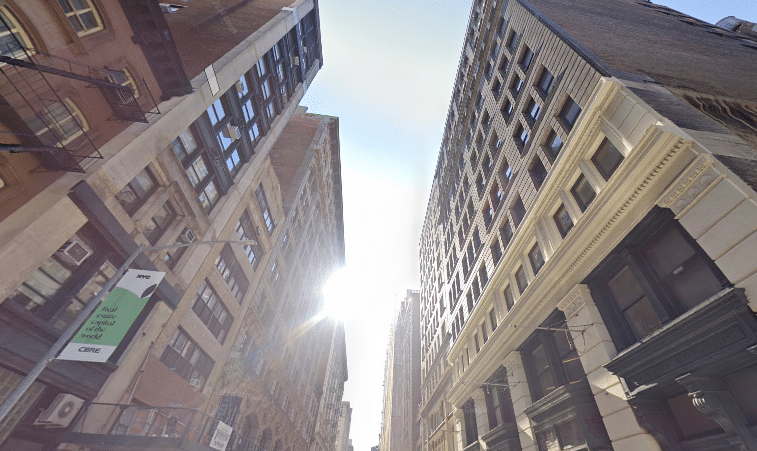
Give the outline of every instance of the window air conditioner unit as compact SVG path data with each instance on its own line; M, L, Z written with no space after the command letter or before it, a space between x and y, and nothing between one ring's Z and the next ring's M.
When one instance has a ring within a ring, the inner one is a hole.
M245 86L242 80L238 80L235 84L235 88L238 94L242 94L244 91Z
M303 46L303 53L306 54L308 53L308 48L305 46Z
M59 249L56 253L63 261L74 264L78 266L94 253L90 248L75 236Z
M45 427L56 427L63 428L68 427L71 422L83 405L85 400L71 394L59 394L48 408L34 421L33 425L41 425Z
M297 56L292 56L292 65L294 66L298 66L299 64L299 57Z
M190 378L189 383L193 388L194 386L194 391L200 390L199 389L201 383L200 379L191 379Z
M164 3L160 3L159 5L162 12L166 13L167 14L171 14L176 12L185 7L185 5L181 5Z
M191 243L195 241L196 237L191 229L187 228L185 228L180 235L180 240L184 243Z
M224 137L229 138L233 140L238 140L241 136L239 127L231 125L232 124L227 124L226 128L222 131Z

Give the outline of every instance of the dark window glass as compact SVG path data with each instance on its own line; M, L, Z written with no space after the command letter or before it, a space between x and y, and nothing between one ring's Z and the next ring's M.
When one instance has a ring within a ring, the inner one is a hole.
M225 281L233 297L234 297L240 305L249 287L249 282L246 276L234 254L229 244L226 244L217 258L216 257L215 266Z
M513 308L515 302L514 301L514 297L510 285L508 285L504 288L503 292L506 304L508 311Z
M548 136L545 144L549 154L553 160L556 159L563 145L563 141L562 140L555 130L551 130Z
M502 85L499 79L496 79L494 83L492 85L491 89L495 99L498 99L502 91Z
M520 61L521 68L522 68L524 72L528 70L533 60L534 53L533 52L530 48L527 47L526 46Z
M546 96L551 90L554 84L554 78L552 74L546 69L543 69L539 79L537 83L537 87L543 96Z
M156 180L149 168L146 167L129 182L115 197L126 211L131 215L138 210L158 187Z
M492 331L496 330L498 324L497 323L496 314L494 309L492 308L489 313L489 318L491 326Z
M569 97L566 102L561 111L559 115L568 130L572 129L576 121L581 112L581 109L578 105L573 99Z
M561 205L553 217L559 231L562 237L564 238L572 228L573 224L572 219L564 205Z
M533 124L538 120L541 110L541 106L534 100L536 99L531 98L526 108L526 117L531 124Z
M509 62L508 58L503 56L502 60L500 63L499 67L499 71L504 75L509 67Z
M194 153L198 146L193 133L189 127L181 133L172 143L172 146L176 154L182 162L190 155Z
M233 322L233 318L207 280L200 286L196 297L192 305L192 309L222 345L223 344Z
M707 436L718 432L722 432L722 428L714 421L705 415L698 411L687 394L681 394L681 395L668 399L666 403L672 415L680 429L683 438L691 438Z
M207 111L212 125L215 125L226 117L227 113L220 96L208 109Z
M166 202L163 206L161 206L153 217L145 223L145 227L144 234L145 236L151 244L155 244L165 232L177 215L170 202Z
M508 121L512 115L513 109L512 103L511 103L509 99L506 99L502 107L501 111L503 116L506 121Z
M500 245L498 240L495 240L493 244L492 244L490 248L492 256L492 259L495 265L497 264L500 259L502 255L502 253Z
M596 194L594 190L586 179L583 174L578 179L571 189L571 192L577 203L581 211L585 211L588 206L594 198Z
M515 274L516 282L518 286L519 292L522 294L528 286L528 281L524 269L521 265L518 269Z
M215 361L208 356L183 330L177 329L168 345L165 349L160 359L164 364L183 378L190 382L197 380L198 388L202 389L213 368Z
M209 212L216 203L219 197L219 193L215 184L212 180L202 189L198 193L198 199L206 212Z
M506 42L506 47L512 52L517 44L518 38L519 37L517 33L513 31L511 31Z
M522 124L518 124L513 135L515 142L519 148L522 155L524 151L529 138L528 130L524 128Z
M500 228L500 235L503 242L505 249L511 240L513 235L513 231L507 218L504 218L503 224Z
M519 94L522 87L523 83L519 76L515 75L513 78L512 83L511 81L510 89L514 98L517 98L518 94Z
M541 268L544 266L545 262L542 252L537 242L532 248L528 254L530 262L532 266L534 275L538 274Z
M529 174L536 189L538 191L547 177L548 173L537 153L537 155L535 155L530 168L529 169Z
M591 159L591 160L605 180L608 180L623 160L624 158L618 149L606 138L605 138Z
M267 201L266 197L263 191L262 184L256 189L256 197L268 231L270 235L275 228L275 224L270 211Z
M478 439L478 435L476 417L474 402L471 398L470 400L463 405L463 412L465 429L466 435L466 446L470 445Z
M256 232L250 217L246 210L244 211L239 220L235 228L236 233L239 240L258 240ZM254 245L248 244L244 244L244 251L251 266L256 269L262 255L262 252L259 243Z
M517 196L510 208L511 215L514 224L516 228L517 228L525 216L526 212L525 208L520 196Z

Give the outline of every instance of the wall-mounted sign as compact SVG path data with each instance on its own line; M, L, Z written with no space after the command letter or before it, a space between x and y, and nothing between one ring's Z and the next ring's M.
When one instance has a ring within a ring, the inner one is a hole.
M61 352L57 359L94 362L106 362L110 356L115 350L165 275L164 272L137 270L132 269L128 271L76 334L71 341Z
M225 451L228 443L230 439L232 432L232 427L228 425L221 421L219 421L216 427L216 429L209 445L212 448L221 451Z

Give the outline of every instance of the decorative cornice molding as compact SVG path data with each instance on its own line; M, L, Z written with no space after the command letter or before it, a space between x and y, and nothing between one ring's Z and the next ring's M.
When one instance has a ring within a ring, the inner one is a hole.
M718 178L716 172L709 170L715 162L714 158L707 154L702 154L697 157L679 176L663 194L656 204L664 208L671 208L677 215L692 203L692 201Z
M587 304L594 304L588 286L583 284L578 284L560 301L558 303L557 308L565 313L566 318L570 318L582 307Z
M682 151L688 144L679 138L670 149L658 162L609 219L599 230L583 249L578 254L571 263L559 276L555 278L551 286L541 298L548 299L553 295L584 258L592 252L592 249L598 245L612 228L619 222L632 207L647 189L652 182L668 163Z

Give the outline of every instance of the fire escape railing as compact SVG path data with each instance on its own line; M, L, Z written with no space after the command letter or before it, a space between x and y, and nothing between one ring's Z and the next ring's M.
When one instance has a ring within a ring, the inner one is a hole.
M0 45L0 84L3 88L0 92L0 115L3 119L0 129L0 150L15 152L34 152L42 163L33 172L58 171L85 172L82 166L86 161L104 158L88 134L88 128L81 114L74 106L59 95L49 77L64 77L72 81L83 83L82 87L97 88L113 113L109 120L149 123L149 118L161 113L145 81L133 80L133 85L140 94L137 98L132 88L115 82L121 71L105 68L97 68L28 48L13 35L16 40Z

